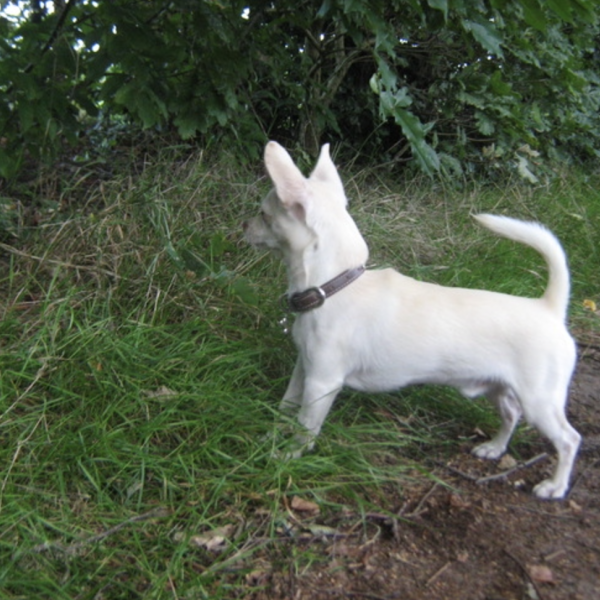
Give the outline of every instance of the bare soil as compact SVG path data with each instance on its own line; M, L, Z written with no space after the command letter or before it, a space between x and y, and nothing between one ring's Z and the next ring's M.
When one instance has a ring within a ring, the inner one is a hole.
M425 478L387 498L386 513L328 515L311 513L311 505L290 510L304 533L266 550L257 560L246 582L261 589L246 596L259 600L401 599L406 600L592 600L600 598L600 346L597 339L582 346L577 370L572 384L569 408L570 422L584 435L569 497L560 501L539 501L532 496L531 488L551 471L554 452L541 440L531 456L538 458L507 475L482 482L476 480L510 471L511 463L482 461L471 456L466 447L450 459L436 461L435 473L445 484ZM311 558L298 569L298 550L309 551Z

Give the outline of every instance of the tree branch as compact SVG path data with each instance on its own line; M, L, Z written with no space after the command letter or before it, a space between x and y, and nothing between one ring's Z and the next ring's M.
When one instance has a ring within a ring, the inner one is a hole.
M66 19L68 14L77 1L78 0L68 0L64 7L50 36L40 52L40 58L44 56L46 52L48 52L54 43ZM37 64L31 61L23 70L23 73L30 73ZM9 95L14 89L14 83L7 88L5 94Z

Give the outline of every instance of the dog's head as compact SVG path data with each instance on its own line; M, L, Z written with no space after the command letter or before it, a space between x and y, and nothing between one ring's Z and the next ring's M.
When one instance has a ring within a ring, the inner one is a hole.
M308 178L304 177L286 150L275 142L270 141L265 148L265 165L275 188L264 199L261 206L261 215L245 223L245 238L252 246L267 248L281 254L289 268L297 269L301 267L307 272L310 268L313 272L338 271L364 264L368 256L368 249L354 222L347 211L347 201L339 174L330 157L328 144L323 146L316 166Z

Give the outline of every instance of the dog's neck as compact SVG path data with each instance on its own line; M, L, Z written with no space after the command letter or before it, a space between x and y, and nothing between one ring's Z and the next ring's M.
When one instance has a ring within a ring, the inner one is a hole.
M288 276L288 293L290 294L302 291L308 288L320 286L334 278L346 270L365 265L368 259L368 248L362 236L351 218L349 218L349 222L343 230L344 235L338 235L339 228L326 232L320 232L315 241L308 245L302 253L291 253L285 257Z

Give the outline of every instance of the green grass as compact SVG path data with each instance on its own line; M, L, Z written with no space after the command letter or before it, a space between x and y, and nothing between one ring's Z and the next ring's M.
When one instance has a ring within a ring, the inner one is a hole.
M455 451L458 436L469 436L476 426L491 431L496 418L484 403L468 403L444 388L423 388L373 396L344 391L326 424L314 452L289 463L275 458L278 398L282 395L294 360L294 348L277 323L285 273L273 259L248 249L242 240L240 222L255 211L268 182L224 156L210 164L201 155L183 161L174 156L148 164L134 180L126 174L88 189L72 210L42 212L35 227L25 227L19 203L6 203L2 252L0 345L0 588L4 598L247 598L267 547L276 547L290 525L288 506L293 495L317 502L324 517L347 509L359 515L374 509L384 512L416 473L427 476L428 454ZM470 212L491 211L542 220L559 235L569 254L573 277L572 321L577 332L598 328L598 317L583 308L584 298L600 301L600 176L566 172L544 187L526 188L514 183L502 189L471 185L461 190L425 182L399 183L373 172L345 175L353 213L370 245L373 264L392 264L415 277L444 283L536 295L544 288L546 275L540 258L481 229L468 217ZM273 551L271 567L303 569L319 558L300 546L290 555ZM218 551L206 549L196 538L216 530L226 532ZM64 181L63 201L81 189ZM51 204L41 191L39 206Z

